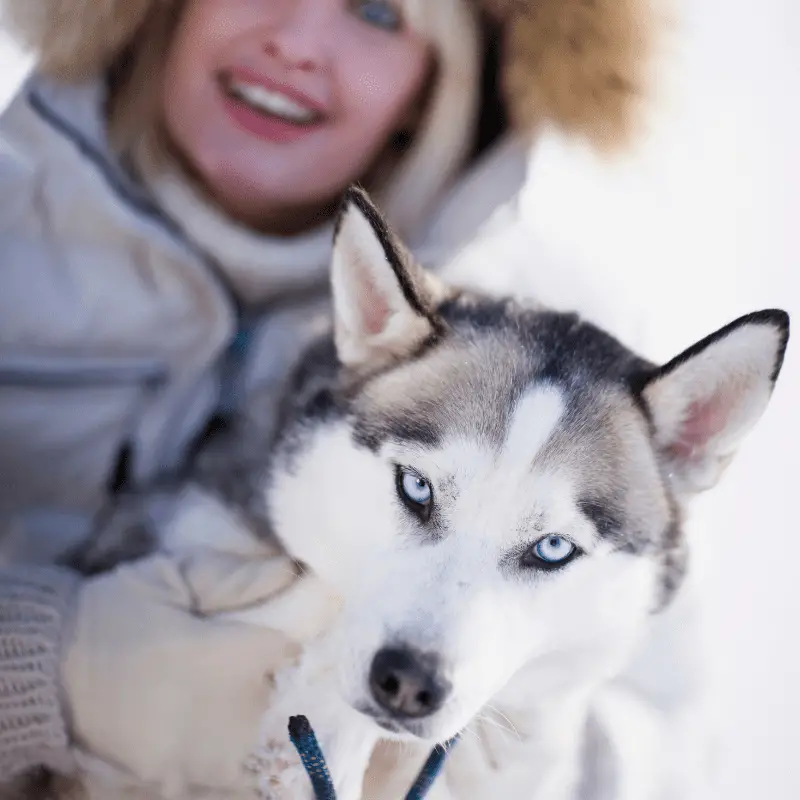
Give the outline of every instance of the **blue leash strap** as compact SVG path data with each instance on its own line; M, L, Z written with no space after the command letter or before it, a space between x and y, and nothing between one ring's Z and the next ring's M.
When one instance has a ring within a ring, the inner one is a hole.
M404 800L423 800L426 796L442 769L450 750L456 743L460 737L456 736L444 744L437 745L430 754L411 789Z
M291 740L299 755L312 784L315 795L315 800L336 800L335 790L325 759L315 735L308 720L305 716L295 716L290 718L289 725L289 733Z
M336 800L335 789L324 756L308 719L301 715L290 718L289 725L290 738L299 755L312 784L316 800ZM440 773L449 752L458 740L457 736L444 744L436 746L427 759L405 800L424 800L436 778Z

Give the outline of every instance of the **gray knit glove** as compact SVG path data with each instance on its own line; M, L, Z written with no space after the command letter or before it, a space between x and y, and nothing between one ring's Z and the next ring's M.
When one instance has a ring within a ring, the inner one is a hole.
M79 576L69 570L47 567L0 567L0 779L9 779L33 767L44 766L59 772L66 772L73 766L60 694L60 667L62 643L66 636Z

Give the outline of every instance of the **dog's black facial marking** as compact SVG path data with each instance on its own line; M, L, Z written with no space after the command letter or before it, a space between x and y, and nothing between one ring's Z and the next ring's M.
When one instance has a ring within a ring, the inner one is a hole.
M475 330L498 330L507 327L511 321L509 314L510 302L506 299L489 298L466 292L449 297L439 305L437 311L440 317L450 326L454 329L465 326Z
M541 361L540 374L542 378L550 380L559 385L575 388L586 382L612 383L624 386L628 375L643 365L641 359L608 334L592 325L582 321L575 315L548 313L537 314L538 319L531 320L524 328L526 342L533 352L537 352Z
M530 358L533 378L554 383L565 388L590 381L611 382L629 390L634 375L649 374L655 367L628 349L614 337L575 314L530 308L509 299L495 299L464 293L442 303L437 310L443 321L456 335L473 331L490 331L508 335L518 341Z
M414 416L409 415L397 417L373 415L368 418L356 418L353 433L354 440L356 444L377 453L387 441L394 441L407 444L416 444L431 448L437 447L442 442L442 434L431 420L425 418L424 415Z
M624 517L622 511L611 501L585 498L578 501L579 509L587 518L591 520L601 538L615 541L621 537L624 529Z

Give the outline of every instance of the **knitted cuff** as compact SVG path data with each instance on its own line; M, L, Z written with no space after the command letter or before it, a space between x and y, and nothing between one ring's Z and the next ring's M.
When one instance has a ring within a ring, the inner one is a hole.
M75 592L80 579L76 573L57 568L20 566L0 569L0 778L9 779L33 767L44 766L61 773L71 770L72 761L66 724L61 702L60 669L62 643L71 614Z

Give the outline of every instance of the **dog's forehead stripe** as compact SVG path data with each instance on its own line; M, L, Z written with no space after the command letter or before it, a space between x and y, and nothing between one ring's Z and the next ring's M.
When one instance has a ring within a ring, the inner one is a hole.
M562 392L554 386L546 383L531 386L521 397L512 412L501 454L501 469L507 468L516 472L521 468L530 469L538 453L542 451L557 429L565 410L565 403Z

